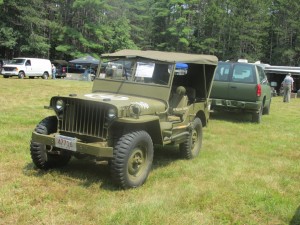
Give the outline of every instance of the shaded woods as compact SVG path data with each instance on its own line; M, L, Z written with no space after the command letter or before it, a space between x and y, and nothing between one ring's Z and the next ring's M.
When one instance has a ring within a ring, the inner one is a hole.
M119 49L132 48L214 54L221 60L246 58L252 61L260 60L265 63L298 66L299 62L300 42L299 38L300 22L297 15L300 10L300 2L292 0L203 0L199 1L191 0L88 0L84 1L80 0L0 0L1 15L0 28L0 58L10 58L18 56L26 56L43 57L53 59L71 59L88 53L96 57L105 52L112 52Z

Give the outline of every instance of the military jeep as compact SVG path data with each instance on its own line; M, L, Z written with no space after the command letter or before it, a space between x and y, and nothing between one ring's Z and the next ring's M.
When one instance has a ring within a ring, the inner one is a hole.
M179 152L184 159L192 159L198 155L202 144L202 127L208 125L210 103L208 98L211 90L214 73L217 63L216 56L153 51L123 50L110 54L103 54L101 62L98 68L91 93L83 95L71 94L67 96L55 96L51 98L50 103L46 108L53 110L55 114L42 120L33 131L30 149L33 162L39 169L48 169L53 167L66 165L72 156L79 159L88 156L98 160L107 161L111 169L111 175L116 184L124 189L138 187L145 182L151 169L154 152L154 145L179 145ZM106 65L114 65L107 69Z

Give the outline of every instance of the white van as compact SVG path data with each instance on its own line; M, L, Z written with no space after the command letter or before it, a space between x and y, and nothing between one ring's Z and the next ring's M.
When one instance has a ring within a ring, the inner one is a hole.
M32 78L37 77L41 77L44 79L48 79L49 77L52 73L50 60L46 59L32 58L15 58L11 60L10 60L8 64L4 65L2 68L1 74L2 74L4 78L8 78L12 76L17 76L21 79L25 78L26 77Z

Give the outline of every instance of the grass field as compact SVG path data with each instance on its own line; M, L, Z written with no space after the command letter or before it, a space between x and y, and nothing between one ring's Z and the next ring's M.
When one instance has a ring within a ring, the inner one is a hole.
M36 169L32 163L29 150L31 134L37 123L52 112L42 107L49 104L50 97L57 94L84 93L91 92L92 82L58 80L26 79L4 79L0 76L0 224L146 224L248 224L288 224L293 225L300 224L300 99L293 99L290 104L283 103L281 97L273 97L270 115L262 117L262 124L252 124L249 116L213 113L208 127L204 129L203 147L199 157L190 161L180 159L177 148L155 148L154 165L146 183L138 189L118 190L111 181L108 167L88 161L73 159L66 167L45 172Z

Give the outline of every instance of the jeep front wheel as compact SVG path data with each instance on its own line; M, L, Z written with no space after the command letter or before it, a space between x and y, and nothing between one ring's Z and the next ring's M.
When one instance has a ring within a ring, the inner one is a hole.
M153 144L152 140L150 136L146 131L141 130L139 131L133 131L125 134L120 137L115 146L113 155L114 155L113 159L111 162L111 169L112 177L116 183L120 186L125 189L130 188L134 188L142 185L146 180L150 172L152 164L153 158Z
M31 157L33 162L38 168L46 170L53 167L62 166L66 165L69 161L71 157L72 156L65 151L50 145L46 145L42 143L31 141L30 148ZM44 119L36 126L35 131L36 133L47 135L56 132L57 128L57 119L55 116L51 116Z
M194 158L199 154L202 144L202 123L200 119L199 118L195 118L195 119L191 125L191 129L187 138L186 141L180 144L179 147L181 155L183 158L190 159Z

